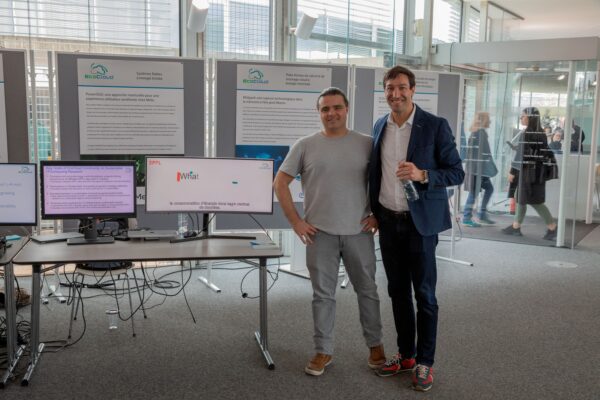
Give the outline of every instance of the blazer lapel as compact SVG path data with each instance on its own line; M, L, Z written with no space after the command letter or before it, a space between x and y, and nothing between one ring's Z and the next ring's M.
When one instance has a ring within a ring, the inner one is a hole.
M385 119L381 126L381 130L380 128L377 133L376 131L376 137L373 139L375 140L374 147L377 149L378 155L379 153L383 137L384 136L387 123L387 119L389 115L390 114L386 114Z
M420 108L415 104L416 109L410 136L407 152L407 161L412 161L412 156L417 145L419 141L423 136L422 133L423 125L422 116L422 112Z

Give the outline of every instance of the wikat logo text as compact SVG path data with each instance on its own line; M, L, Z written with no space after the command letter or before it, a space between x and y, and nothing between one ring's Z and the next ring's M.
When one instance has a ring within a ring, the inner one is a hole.
M200 178L198 174L193 172L193 171L186 172L182 172L178 171L176 175L177 182L192 180L196 180Z

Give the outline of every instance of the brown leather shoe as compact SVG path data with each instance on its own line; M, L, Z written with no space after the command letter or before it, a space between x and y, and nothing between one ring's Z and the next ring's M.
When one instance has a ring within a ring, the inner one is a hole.
M368 364L369 368L373 369L377 369L382 367L386 363L386 358L383 345L379 345L370 348L370 355L368 359Z
M311 375L315 376L319 376L323 374L325 367L332 363L332 356L327 354L320 353L316 353L315 355L309 362L305 368L305 373Z

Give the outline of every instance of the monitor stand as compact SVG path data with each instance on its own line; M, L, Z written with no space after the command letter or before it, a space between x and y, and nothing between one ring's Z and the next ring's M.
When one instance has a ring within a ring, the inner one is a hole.
M244 236L240 235L215 235L209 234L209 221L208 214L204 213L203 216L203 230L197 235L194 231L191 236L186 237L186 236L179 238L171 239L169 243L177 243L190 241L210 239L230 239L253 240L257 237L249 235Z
M99 237L97 230L97 223L95 218L89 218L87 219L82 219L81 222L84 227L84 237L72 238L67 239L67 245L101 244L107 244L115 242L113 236L103 236Z

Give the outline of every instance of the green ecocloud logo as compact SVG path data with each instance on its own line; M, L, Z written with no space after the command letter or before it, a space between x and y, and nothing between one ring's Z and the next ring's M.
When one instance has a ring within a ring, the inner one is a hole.
M107 67L101 64L96 63L92 63L90 66L90 73L88 74L84 74L84 78L87 79L95 79L110 80L114 79L114 75L108 75L108 71L109 71Z
M248 72L248 77L245 79L243 79L243 83L248 84L268 84L269 82L270 81L264 79L263 80L264 76L263 72L259 70L254 68L250 68Z

